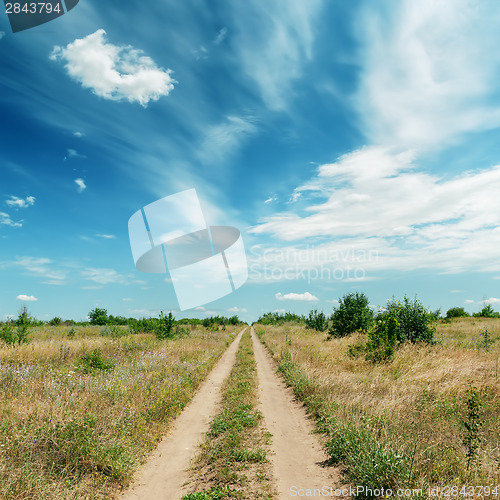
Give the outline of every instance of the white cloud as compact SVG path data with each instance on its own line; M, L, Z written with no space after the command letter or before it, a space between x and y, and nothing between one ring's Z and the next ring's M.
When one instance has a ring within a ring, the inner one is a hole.
M318 301L319 299L315 296L310 293L311 292L306 292L301 294L293 293L289 293L284 295L280 292L279 292L274 295L276 299L281 301L285 300L298 301Z
M270 234L283 241L298 241L308 239L311 245L315 245L315 238L328 238L327 243L317 243L316 248L328 255L351 250L369 252L376 257L362 264L367 270L432 268L447 272L457 272L468 269L492 272L500 270L498 251L500 244L500 198L497 193L500 182L500 165L484 170L466 173L446 181L415 169L413 152L396 153L381 147L367 147L344 156L337 163L319 166L317 177L297 189L308 197L309 206L302 211L281 212L262 219L250 232L256 234ZM290 256L300 250L288 248ZM302 267L318 265L307 261Z
M5 37L6 33L4 31L0 31L0 40Z
M78 192L83 192L86 188L87 187L83 179L79 178L78 178L73 181L77 184L78 188Z
M491 298L484 300L484 303L491 305L494 304L500 304L500 298L496 298L492 297Z
M451 290L450 293L463 293L464 291L465 290L460 290L454 289L456 290Z
M476 302L472 299L466 299L465 301L464 299L464 304L473 304Z
M76 137L81 138L85 136L86 135L82 132L80 131L76 131L72 134Z
M134 300L131 298L122 298L122 301L126 302L130 302Z
M377 2L365 3L357 18L357 33L361 46L359 54L361 59L360 86L355 102L364 122L362 127L371 141L380 144L396 144L402 147L440 147L453 141L462 133L491 129L500 125L499 95L497 82L500 76L500 54L496 48L498 41L499 10L492 7L492 3L461 0L453 1L453 6L448 2L402 0L388 8Z
M24 199L15 196L11 196L9 200L6 200L6 204L12 207L21 208L26 208L30 206L34 205L36 198L32 196L29 196Z
M86 156L79 153L78 152L77 150L73 149L67 149L67 156L63 159L66 160L68 159L75 158L83 159L87 158Z
M235 306L228 309L227 312L232 313L243 313L247 312L247 309L243 308L240 308L236 306Z
M215 45L219 45L226 39L228 31L228 29L227 27L223 27L218 33L216 37L213 42Z
M19 295L15 298L17 298L17 300L29 302L27 301L38 301L38 298L35 297L31 295L30 296L21 294L23 295Z
M143 54L143 52L130 46L117 46L106 41L106 33L102 28L82 39L78 39L64 47L55 46L50 56L51 60L60 60L65 63L65 67L70 77L81 83L83 87L91 89L95 94L106 99L118 101L138 102L145 107L151 100L155 101L164 95L168 95L174 87L175 80L171 78L171 70L159 68L151 58Z
M264 201L264 204L267 204L277 200L277 199L276 195L274 195L270 197Z
M97 237L104 239L116 239L116 236L111 234L96 234L96 238Z
M10 218L9 214L8 214L4 212L0 212L0 225L6 225L12 227L22 227L22 222L24 221L15 222Z

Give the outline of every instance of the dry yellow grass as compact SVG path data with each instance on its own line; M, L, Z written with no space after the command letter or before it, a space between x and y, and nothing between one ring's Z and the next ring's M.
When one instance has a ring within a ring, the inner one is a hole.
M265 329L264 340L277 360L283 359L283 354L289 352L293 361L297 364L313 388L309 392L320 396L323 401L328 401L334 417L340 421L371 429L379 441L409 455L419 476L418 482L421 486L436 485L481 485L500 486L500 374L499 370L500 340L485 348L483 332L487 328L492 338L500 338L500 319L467 318L437 325L438 345L404 345L399 348L392 363L374 365L362 357L352 358L347 353L348 346L356 343L361 337L359 333L345 338L328 340L326 335L299 327L258 327L261 331ZM466 391L470 384L485 391L481 431L482 439L477 464L467 471L466 448L463 443L465 431L463 421L467 418Z
M121 486L126 485L133 471L161 438L175 416L187 402L198 385L203 380L232 338L234 329L223 332L207 332L202 328L181 339L160 342L151 334L134 334L113 339L100 335L101 327L76 327L75 338L69 338L64 327L46 327L31 335L32 341L25 345L0 348L0 499L16 499L49 498L54 500L76 498L111 498ZM114 365L112 370L82 369L81 356L99 348L101 357Z

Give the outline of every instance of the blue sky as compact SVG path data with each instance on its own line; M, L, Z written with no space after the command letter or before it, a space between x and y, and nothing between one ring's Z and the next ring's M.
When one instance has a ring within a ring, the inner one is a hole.
M172 309L177 316L236 315L251 321L266 311L287 310L304 313L315 307L330 314L338 297L353 291L365 291L374 306L383 306L391 295L417 297L431 309L463 306L470 312L479 310L485 301L500 311L500 67L499 36L500 6L497 1L379 1L289 0L128 2L83 0L71 12L37 28L12 34L5 13L0 16L0 319L16 313L24 302L38 318L64 317L82 320L96 304L116 315L143 317ZM209 224L239 227L246 247L249 270L248 282L229 296L181 313L168 275L144 274L134 267L126 224L133 213L157 199L195 187Z

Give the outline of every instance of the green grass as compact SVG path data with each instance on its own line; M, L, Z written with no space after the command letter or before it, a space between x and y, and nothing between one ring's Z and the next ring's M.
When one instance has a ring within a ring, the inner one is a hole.
M133 474L167 431L173 419L189 401L196 389L233 338L232 331L213 333L201 328L180 340L158 341L153 334L126 334L126 329L102 335L102 327L75 327L72 334L69 327L54 326L35 329L29 344L12 347L0 344L0 499L6 500L50 499L54 500L114 498L119 490L128 484Z
M256 409L257 399L257 381L255 360L249 330L243 335L236 357L236 361L228 379L224 384L221 410L211 423L209 431L193 470L194 479L193 492L184 496L182 500L240 498L244 499L275 498L269 478L269 464L267 457L270 436L262 427L262 414Z

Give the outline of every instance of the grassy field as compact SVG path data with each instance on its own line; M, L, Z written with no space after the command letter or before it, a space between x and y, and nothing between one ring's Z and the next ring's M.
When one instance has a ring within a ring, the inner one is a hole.
M195 389L208 373L234 336L235 326L220 332L208 332L201 327L176 340L160 341L152 334L129 334L125 327L111 331L90 327L40 327L32 333L30 343L11 348L4 344L0 344L0 496L3 500L46 499L96 499L113 498L119 489L129 482L132 474L165 433L173 419L190 399Z
M269 450L269 441L271 437L262 427L262 414L256 409L258 384L250 331L248 328L242 338L236 356L236 361L229 378L224 384L221 410L212 422L201 451L193 467L192 492L182 498L185 500L206 500L232 498L249 499L271 499L276 498L271 482L269 462L266 457Z
M500 490L500 319L465 318L437 324L436 345L403 345L396 352L395 359L390 363L373 364L362 357L352 357L347 354L348 347L359 342L361 335L355 334L344 338L327 340L327 335L301 327L284 326L280 327L256 326L256 330L279 364L279 369L287 382L316 418L332 463L343 466L345 478L350 484L378 488L422 488L424 497L429 487L457 486L471 498L487 497L479 488L473 491L470 486L486 486Z

